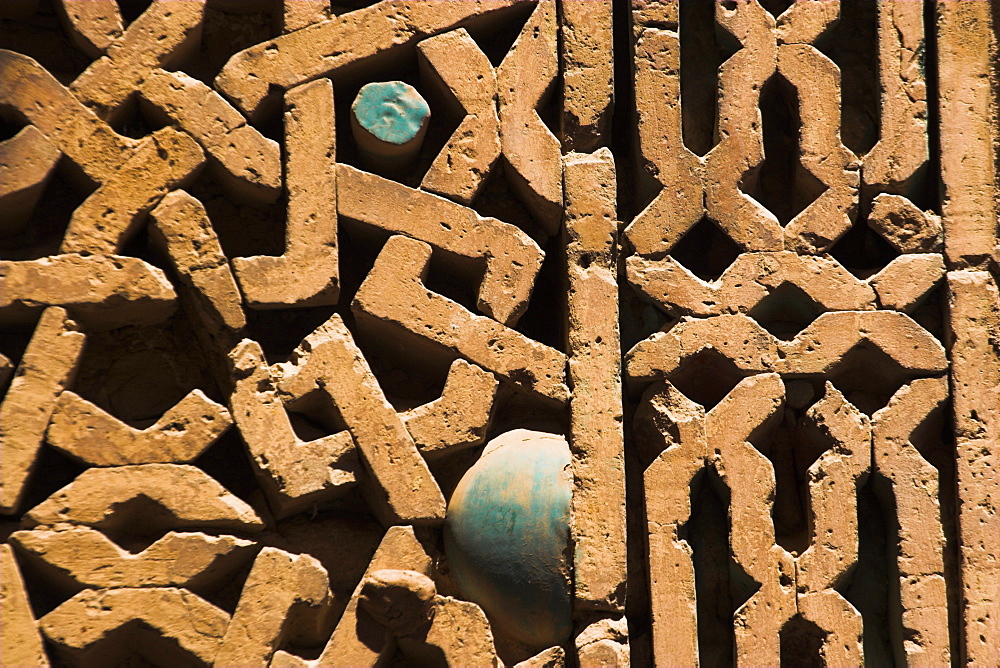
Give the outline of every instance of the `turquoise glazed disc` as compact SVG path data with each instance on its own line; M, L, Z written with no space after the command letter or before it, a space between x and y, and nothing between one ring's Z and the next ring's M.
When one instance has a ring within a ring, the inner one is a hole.
M415 139L420 132L430 114L429 105L411 85L398 81L369 83L361 88L353 104L352 109L355 119L360 126L381 141L392 144L403 145Z
M452 573L464 597L480 605L488 615L495 632L534 647L542 648L564 643L571 632L570 584L568 574L569 518L572 492L571 453L563 436L526 430L513 430L490 441L481 457L460 481L449 503L445 528L445 548Z

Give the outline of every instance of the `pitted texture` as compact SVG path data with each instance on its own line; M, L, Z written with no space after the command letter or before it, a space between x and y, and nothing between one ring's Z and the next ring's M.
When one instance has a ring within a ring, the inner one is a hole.
M468 665L472 666L1000 665L1000 237L999 7L996 2L724 0L343 0L4 0L0 19L0 663L32 665Z

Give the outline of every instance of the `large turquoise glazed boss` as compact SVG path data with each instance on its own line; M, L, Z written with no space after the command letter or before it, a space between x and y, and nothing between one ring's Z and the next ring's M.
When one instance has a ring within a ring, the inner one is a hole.
M450 567L463 596L483 607L496 633L541 649L565 642L571 631L570 585L567 561L572 480L570 468L571 454L563 436L526 430L513 430L490 441L477 463L462 478L449 503L445 532L445 547Z

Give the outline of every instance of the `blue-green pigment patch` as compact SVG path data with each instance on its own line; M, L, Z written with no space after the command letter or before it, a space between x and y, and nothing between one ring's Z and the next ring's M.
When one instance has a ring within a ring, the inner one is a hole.
M463 477L450 500L445 530L445 547L452 573L463 595L481 606L487 612L495 631L536 648L564 643L571 631L571 600L566 568L572 486L567 471L572 457L564 439L551 437L507 443L484 455Z
M428 104L413 87L403 82L394 81L370 83L361 88L352 107L353 112L359 125L377 138L385 142L400 145L406 144L416 137L430 113Z

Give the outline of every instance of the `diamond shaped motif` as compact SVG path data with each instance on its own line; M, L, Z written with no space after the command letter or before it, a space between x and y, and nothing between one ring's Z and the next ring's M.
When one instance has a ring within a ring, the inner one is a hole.
M852 348L830 372L829 379L854 406L869 416L885 406L898 389L913 378L914 374L904 369L901 365L875 345L865 341Z
M740 254L741 248L709 218L704 217L684 234L671 250L668 255L703 280L713 281L718 279Z
M760 3L773 17L777 18L789 8L793 4L793 0L760 0Z
M794 283L785 282L772 291L747 313L770 333L779 339L790 341L826 310Z
M877 273L901 254L883 237L869 226L866 221L858 220L829 250L829 254L838 261L853 274L863 280Z
M688 398L709 410L716 405L743 379L744 375L731 359L709 347L686 359L669 377L670 382Z

